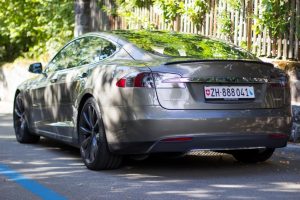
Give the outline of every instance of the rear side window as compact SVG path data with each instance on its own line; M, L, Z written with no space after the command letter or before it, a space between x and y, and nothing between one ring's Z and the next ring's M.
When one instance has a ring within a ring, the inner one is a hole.
M48 65L46 72L55 71L71 68L94 63L98 62L108 57L113 54L116 50L116 46L110 42L102 38L93 36L89 36L77 39L73 41L63 48L52 60Z
M116 46L110 42L102 38L96 37L87 37L80 41L81 51L81 56L79 65L90 64L100 61L108 57L113 54L116 50Z

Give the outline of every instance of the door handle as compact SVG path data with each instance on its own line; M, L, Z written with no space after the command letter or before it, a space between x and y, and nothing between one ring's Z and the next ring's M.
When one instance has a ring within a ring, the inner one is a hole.
M87 74L89 73L85 72L78 76L78 78L82 79L80 78L85 78L89 75Z
M57 78L53 78L49 80L51 81L49 82L53 83L57 82L58 79Z

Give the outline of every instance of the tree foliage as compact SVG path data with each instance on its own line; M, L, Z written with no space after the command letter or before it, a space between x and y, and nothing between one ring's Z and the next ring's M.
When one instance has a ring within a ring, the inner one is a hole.
M0 0L0 60L10 60L22 55L29 57L37 57L51 50L56 49L64 42L73 36L74 22L74 2L71 0Z
M205 18L205 14L209 11L209 6L208 1L204 0L196 0L192 3L194 4L187 9L187 14L190 18L192 22L196 25L198 31L201 28Z
M129 23L143 20L138 16L134 16L134 8L138 7L141 8L147 8L152 4L156 9L162 16L165 22L170 25L171 29L173 29L174 21L183 15L187 15L199 30L203 23L205 15L209 9L209 5L208 1L204 0L196 0L192 1L188 7L185 4L183 0L114 0L114 6L109 8L105 6L102 6L102 9L110 15L114 16L121 16L126 18ZM154 26L150 24L147 28L153 28Z
M230 41L233 42L233 37L232 33L234 26L233 22L231 19L231 14L230 16L231 10L237 11L241 10L242 5L242 1L240 0L220 0L219 3L226 3L227 5L227 7L223 8L219 14L218 19L219 30L218 31L223 35ZM250 0L247 0L243 3L248 3L246 2ZM251 16L246 16L249 17L253 17Z
M171 25L171 29L173 29L173 23L176 19L177 17L182 15L185 12L184 7L184 2L181 0L156 0L155 3L155 5L161 9L163 18L164 19L166 23Z
M273 37L271 38L276 38L285 31L289 22L288 16L289 12L288 7L288 1L286 0L262 0L262 15L260 16L256 16L258 20L259 24L265 27L269 30L269 34ZM257 31L260 32L259 28Z

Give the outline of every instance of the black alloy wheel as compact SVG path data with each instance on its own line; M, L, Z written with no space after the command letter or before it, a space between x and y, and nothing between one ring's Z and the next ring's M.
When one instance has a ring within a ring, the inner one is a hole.
M24 101L23 101L21 93L19 93L16 97L14 103L13 118L15 133L17 141L21 143L36 143L39 141L40 137L41 136L34 135L31 133L30 132L28 128L28 124L26 119L26 115Z
M99 107L96 102L94 98L89 98L84 104L80 114L79 122L78 127L80 146L80 150L81 156L87 168L94 170L109 169L119 168L122 159L121 156L115 155L109 151L105 134L105 131L100 111Z

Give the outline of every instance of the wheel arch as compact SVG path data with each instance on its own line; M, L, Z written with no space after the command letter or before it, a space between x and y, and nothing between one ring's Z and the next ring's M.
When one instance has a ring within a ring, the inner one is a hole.
M15 97L14 98L20 93L21 93L21 90L19 89L17 89L15 93Z
M86 93L82 95L82 96L78 102L77 107L78 109L76 117L76 132L73 138L74 138L73 142L78 146L80 145L79 142L79 126L80 114L86 101L91 97L95 99L98 105L103 119L104 116L100 100L95 97L91 92L87 91ZM109 130L108 132L107 125L105 122L105 120L103 120L103 123L105 131L105 135L107 140L107 144L110 151L112 152L111 146L110 145L111 141L109 139L111 134Z
M15 108L16 100L17 96L22 92L18 89L17 89L14 96L13 105L12 113L13 115L13 122L15 119Z
M78 133L78 129L79 125L78 127L79 122L80 114L84 105L84 104L87 100L88 99L92 97L93 99L94 97L91 93L87 93L83 95L80 100L78 106L78 110L76 118L77 120L76 119L77 131L77 135Z
M14 103L13 105L13 109L15 109L15 104L17 96L21 93L21 90L17 89L15 93L14 100L13 104ZM14 113L14 110L13 111Z

